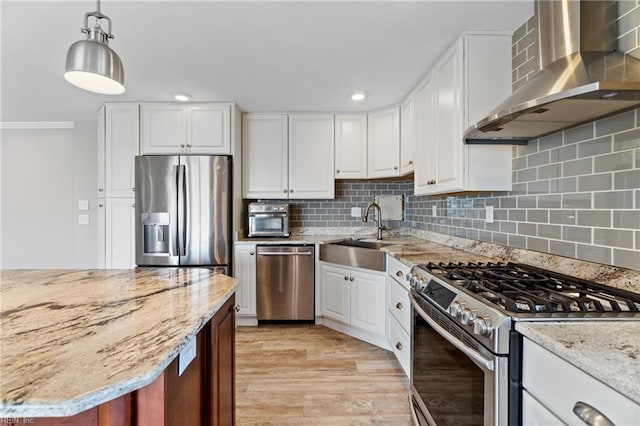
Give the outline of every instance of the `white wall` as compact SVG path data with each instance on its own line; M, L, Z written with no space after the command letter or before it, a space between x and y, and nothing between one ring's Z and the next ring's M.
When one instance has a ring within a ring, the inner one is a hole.
M97 161L96 122L75 122L75 129L47 130L2 130L0 134L0 204L2 211L0 217L0 268L91 268L97 266L96 166ZM78 225L78 202L81 198L89 201L89 211L90 225Z

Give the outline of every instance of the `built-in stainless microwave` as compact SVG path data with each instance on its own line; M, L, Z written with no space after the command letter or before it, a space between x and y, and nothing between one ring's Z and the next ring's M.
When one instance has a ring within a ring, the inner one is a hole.
M255 202L248 205L248 224L249 228L248 233L248 237L287 237L290 235L289 226L289 204L283 203L261 203Z

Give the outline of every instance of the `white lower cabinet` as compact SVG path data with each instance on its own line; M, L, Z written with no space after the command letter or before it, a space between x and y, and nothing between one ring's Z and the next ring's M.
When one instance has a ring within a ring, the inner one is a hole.
M324 324L337 330L379 346L387 348L386 337L386 302L385 293L386 281L385 274L377 272L327 263L320 263L321 287L321 310Z
M105 251L104 267L107 269L128 269L135 268L135 211L134 198L108 198L105 202L105 214L104 221L98 220L99 225L104 223L105 229Z
M411 309L409 295L409 288L405 278L411 268L391 256L387 255L387 279L388 283L387 287L388 291L387 303L388 315L388 341L391 348L398 360L405 373L410 377L410 365L411 341L410 337L411 317Z
M598 412L610 419L615 425L640 425L640 405L629 399L585 372L525 337L523 341L523 363L522 368L523 408L522 425L556 424L560 422L572 425L585 425L573 411L577 403L585 404L586 409L595 415Z
M257 325L256 288L256 244L250 243L234 243L234 277L239 281L239 285L236 291L236 301L238 310L236 317L236 321L238 325Z

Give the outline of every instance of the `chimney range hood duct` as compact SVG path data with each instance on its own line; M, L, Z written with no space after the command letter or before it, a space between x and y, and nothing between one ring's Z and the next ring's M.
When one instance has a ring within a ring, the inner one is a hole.
M469 144L525 144L532 139L640 106L640 60L615 51L617 31L616 18L616 1L535 0L540 70L485 118L468 129L465 134L465 142Z

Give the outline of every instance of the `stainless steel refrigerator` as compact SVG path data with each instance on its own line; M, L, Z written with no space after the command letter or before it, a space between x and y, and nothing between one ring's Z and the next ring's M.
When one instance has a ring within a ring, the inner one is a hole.
M135 178L136 262L138 266L217 266L225 273L229 272L230 259L231 197L231 158L227 156L178 155L174 156L146 155L135 157Z

